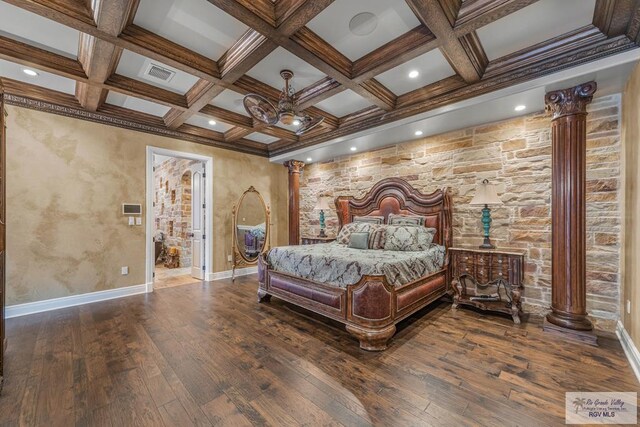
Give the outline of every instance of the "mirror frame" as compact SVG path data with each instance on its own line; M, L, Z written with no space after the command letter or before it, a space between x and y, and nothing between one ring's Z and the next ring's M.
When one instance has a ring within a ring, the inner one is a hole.
M237 267L257 265L259 256L269 250L270 246L270 208L265 202L261 194L252 186L242 194L237 203L233 206L232 215L232 280L235 280L235 271ZM265 235L264 246L256 258L252 260L246 257L244 253L239 249L237 240L238 236L237 230L239 210L245 197L250 194L254 194L258 196L265 213Z

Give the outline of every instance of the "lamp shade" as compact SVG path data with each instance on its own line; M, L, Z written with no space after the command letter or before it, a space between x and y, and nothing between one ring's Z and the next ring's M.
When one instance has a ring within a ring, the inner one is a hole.
M319 197L317 202L314 208L316 210L328 210L332 209L330 202L332 198L329 196L323 196Z
M470 205L502 205L503 203L499 198L497 194L495 185L489 183L487 179L485 179L477 186L476 193L472 200L471 199Z

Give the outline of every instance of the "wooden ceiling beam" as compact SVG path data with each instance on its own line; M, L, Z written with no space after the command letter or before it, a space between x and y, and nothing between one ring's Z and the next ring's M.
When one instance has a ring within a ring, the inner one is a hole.
M474 0L462 2L455 20L454 31L459 38L478 29L534 3L539 0Z
M206 104L200 111L200 114L219 120L221 122L229 124L234 126L238 126L246 128L251 128L253 125L252 119L244 115L227 110L210 104Z
M3 77L0 81L0 87L4 87L4 96L7 103L50 113L62 115L128 129L181 139L209 146L247 153L262 156L268 156L267 144L241 139L231 144L224 141L224 137L222 133L186 125L177 131L167 129L164 125L162 118L117 106L105 104L96 112L89 112L82 107L75 96Z
M114 36L98 28L93 19L89 10L80 6L78 0L2 0L8 3L110 43L116 46L150 58L200 78L215 82L219 79L219 75L216 62L204 56L183 47L147 30L130 23L119 36Z
M242 2L222 0L207 0L212 4L264 35L274 42L310 64L349 89L364 97L374 104L386 110L394 109L394 103L390 103L387 97L381 98L376 95L381 92L378 85L372 84L369 89L374 87L378 90L373 94L365 87L355 82L351 78L352 62L304 25L318 13L330 5L333 0L314 0L309 3L309 7L300 13L304 17L296 18L297 28L286 26L286 31L282 31L283 27L275 28L251 10ZM296 12L305 8L301 7ZM293 19L290 15L289 20Z
M182 111L170 110L165 116L165 121L168 127L174 129L183 124L189 117L202 109L218 95L246 73L275 49L277 44L263 35L258 31L250 29L219 59L219 64L221 79L217 85L198 83L198 95L189 104L188 110ZM323 1L311 0L306 0L297 4L297 8L289 13L286 18L282 18L278 32L284 35L296 31L321 11ZM275 5L269 0L239 0L238 4L250 11L271 28L276 25Z
M341 84L366 99L373 104L385 110L390 111L395 107L395 96L387 89L381 91L384 93L390 93L393 97L380 97L380 91L371 91L371 89L378 86L374 84L369 86L363 85L356 82L352 79L352 69L353 65L351 61L309 29L305 27L296 33L289 39L283 40L279 42L282 46Z
M251 134L255 132L254 130L250 128L238 127L234 127L224 132L224 140L228 142L233 142L242 139Z
M352 69L352 76L355 81L359 83L363 82L432 50L438 46L439 42L430 30L423 25L421 25L367 54L354 62Z
M78 60L86 72L90 82L103 83L115 72L123 49L112 44L84 33L80 33L78 56ZM132 21L139 4L139 0L118 0L104 1L95 2L97 9L93 11L94 19L99 29L113 36L118 36L127 24ZM90 111L95 111L105 102L108 92L98 86L76 81L76 95L82 107Z
M86 75L82 67L78 61L5 37L0 35L0 58L16 63L54 74L63 77L71 79L95 89L99 93L110 90L182 110L187 110L187 102L184 96L155 86L147 83L116 74L111 75L106 81L92 80Z
M330 77L326 77L298 91L295 95L298 103L298 107L300 110L304 110L314 105L339 93L343 92L346 88Z
M40 48L0 35L0 58L12 62L55 74L64 77L78 81L88 81L88 77L79 62L75 60L62 55L56 54Z
M95 83L90 83L95 87L108 90L112 90L119 93L167 106L173 108L177 108L183 110L187 110L187 104L185 96L179 94L147 83L117 74L113 74L103 84Z
M440 49L454 70L467 82L476 82L481 79L488 61L476 34L466 35L460 40L453 30L457 9L461 4L460 0L405 0L421 23L431 30L440 42Z
M431 94L418 96L414 94L401 97L395 110L381 115L374 110L353 120L342 119L338 129L310 138L286 145L269 145L270 155L278 155L294 150L305 148L359 131L420 114L451 103L457 102L499 89L521 83L553 73L579 63L585 63L611 55L638 48L636 44L625 35L608 38L593 26L590 25L490 62L482 81L471 84L464 83L459 77L457 82L452 78L431 84ZM428 87L420 90L428 91Z
M636 0L596 0L596 4L594 14L593 25L599 28L601 32L609 37L613 37L625 34L628 32L633 21L634 16L640 8L640 2Z
M276 25L276 16L275 7L274 3L270 0L233 0L235 1L255 14L261 19L273 27L277 26Z
M219 65L222 79L216 84L203 80L198 81L187 93L189 103L188 110L182 111L170 110L165 116L165 124L172 129L177 129L190 117L198 112L236 80L247 72L276 48L275 44L259 33L253 30L248 30L243 35L219 60Z

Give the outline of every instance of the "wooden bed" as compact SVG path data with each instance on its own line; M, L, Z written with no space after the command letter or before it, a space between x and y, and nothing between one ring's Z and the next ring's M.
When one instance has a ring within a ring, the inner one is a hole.
M451 200L446 188L425 196L400 178L389 178L378 182L362 200L351 197L338 197L335 202L341 226L351 222L354 216L376 215L385 217L385 224L389 214L413 214L427 217L425 226L437 229L433 242L446 247L445 261L441 270L412 282L398 287L391 286L384 275L379 276L365 275L356 284L341 288L312 281L270 269L265 254L260 254L258 266L258 302L268 301L272 295L345 324L346 330L358 339L363 350L380 351L386 349L387 343L396 331L395 324L448 293L450 289L448 275L449 255L452 239Z

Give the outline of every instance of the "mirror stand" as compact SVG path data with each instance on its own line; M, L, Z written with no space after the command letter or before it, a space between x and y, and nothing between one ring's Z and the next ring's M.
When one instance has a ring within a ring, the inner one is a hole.
M270 246L270 210L257 190L252 186L242 194L237 204L233 206L232 225L233 229L232 234L232 281L235 281L235 272L238 267L249 267L257 264L259 255L267 251Z

